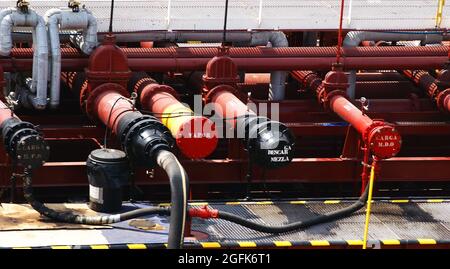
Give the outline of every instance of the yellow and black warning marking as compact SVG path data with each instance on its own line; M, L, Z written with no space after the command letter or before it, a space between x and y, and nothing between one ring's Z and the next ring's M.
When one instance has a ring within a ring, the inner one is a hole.
M287 203L294 205L317 204L331 204L350 203L355 201L353 200L342 200L334 199L332 200L292 200L288 201L284 200L276 201L272 200L258 201L229 201L221 203L219 202L210 203L206 202L192 202L188 204L191 206L210 206L219 205L223 204L231 206L244 205L271 205ZM382 200L373 200L373 202L378 203L391 203L395 204L410 203L446 203L450 202L450 199L425 199L421 200L401 199L384 199ZM170 203L159 203L158 206L165 207L170 206Z
M186 242L184 247L188 249L211 249L234 248L291 248L295 247L308 248L347 247L362 247L363 243L362 239L354 239L352 240L316 240L294 241L236 241L214 242ZM86 249L127 249L134 250L163 249L167 248L167 244L161 243L144 244L140 243L134 244L113 244L109 245L105 244L93 245L81 245L73 246L67 245L36 247L9 247L11 248L0 247L0 249ZM369 240L368 245L375 248L390 247L413 246L419 246L430 247L438 245L450 245L450 239L446 240L442 240L427 238L419 238L417 239L395 239Z

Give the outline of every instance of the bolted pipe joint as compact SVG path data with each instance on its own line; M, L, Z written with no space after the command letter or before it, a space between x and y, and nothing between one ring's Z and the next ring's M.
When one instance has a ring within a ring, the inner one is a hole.
M381 120L374 120L372 124L368 127L363 135L363 139L366 143L374 156L375 156L379 159L387 159L396 156L399 152L401 148L402 140L400 135L393 125L387 123Z
M43 165L49 156L49 148L42 135L36 128L37 127L28 122L24 122L15 117L10 117L10 118L2 122L0 126L1 133L6 151L17 164L30 169L34 169Z

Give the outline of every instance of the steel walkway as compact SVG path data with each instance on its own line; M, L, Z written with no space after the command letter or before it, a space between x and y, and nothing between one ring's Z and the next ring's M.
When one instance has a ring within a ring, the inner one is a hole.
M223 220L213 219L205 220L196 218L192 222L192 232L198 238L188 237L185 244L187 248L305 248L361 248L365 214L363 209L347 218L313 227L304 230L276 235L257 232ZM450 247L450 199L430 199L417 201L405 200L392 200L374 201L369 234L369 245L373 248L393 247L397 248L416 247ZM19 229L3 229L0 233L0 248L165 248L167 238L168 222L165 217L151 216L147 219L151 225L146 228L137 228L128 221L102 228L81 226L43 227L23 227ZM304 201L296 200L294 201L222 202L206 203L202 202L190 203L197 207L207 205L213 208L237 214L253 221L273 225L284 224L305 219L348 206L352 201L342 200ZM138 204L128 204L126 210L136 207L144 207L150 204L142 203ZM48 220L40 220L41 223L48 224ZM25 220L16 219L16 224ZM86 207L80 203L79 207Z

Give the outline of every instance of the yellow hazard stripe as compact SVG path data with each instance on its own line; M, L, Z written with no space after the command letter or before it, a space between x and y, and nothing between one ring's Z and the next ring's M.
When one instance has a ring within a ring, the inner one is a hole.
M51 246L51 249L71 249L71 246Z
M361 246L363 245L363 241L361 240L346 240L347 244L351 246Z
M395 239L390 239L386 240L381 240L381 242L385 245L399 245L401 244L399 240Z
M127 244L128 249L147 249L147 246L144 244Z
M440 203L444 202L444 199L428 199L427 202L430 203Z
M91 245L91 247L90 245L91 249L109 249L109 246L107 245Z
M312 240L310 241L309 241L312 246L330 246L330 243L328 241L324 240Z
M203 248L221 248L221 247L220 243L216 242L202 242L200 243Z
M290 204L306 204L306 201L290 201Z
M237 242L239 246L244 248L247 247L256 247L256 243L255 242L247 241L239 241Z
M419 243L419 244L424 245L433 245L437 244L436 240L432 239L417 239Z
M194 203L189 203L189 205L194 206L205 206L209 204L206 202L192 202Z
M255 204L260 205L271 205L274 203L271 201L258 201L260 202L255 202Z
M337 204L341 202L340 200L326 200L325 199L324 204Z
M11 249L33 249L30 247L14 247Z
M288 241L275 241L273 242L276 247L291 247L292 245L292 243Z
M229 205L239 205L242 203L240 202L227 202L224 204Z
M171 203L161 203L159 204L158 205L158 206L163 207L167 207L171 205Z
M393 200L389 201L392 203L407 203L410 201L406 199L402 200Z

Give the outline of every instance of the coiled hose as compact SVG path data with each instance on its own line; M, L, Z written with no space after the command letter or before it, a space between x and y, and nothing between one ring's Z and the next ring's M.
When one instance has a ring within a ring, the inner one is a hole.
M45 216L60 222L93 225L98 225L115 223L149 215L170 215L170 221L168 245L168 249L177 249L182 248L184 239L184 234L187 206L187 196L189 183L187 175L185 171L174 155L170 152L162 150L157 153L157 162L166 172L170 180L171 190L171 208L157 207L152 207L134 210L125 213L100 216L88 216L76 214L69 212L61 212L51 209L41 202L36 200L33 194L32 183L32 171L28 169L24 169L23 184L24 197L27 201L36 211Z

